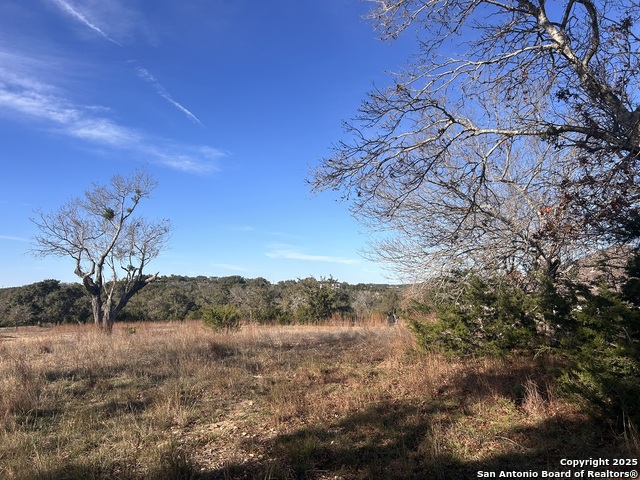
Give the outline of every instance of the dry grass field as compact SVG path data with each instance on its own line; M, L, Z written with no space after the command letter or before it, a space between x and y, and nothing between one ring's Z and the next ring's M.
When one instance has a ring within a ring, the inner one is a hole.
M239 332L218 335L195 322L156 324L116 324L113 335L107 338L87 325L0 331L0 478L33 480L136 479L432 479L477 478L477 471L527 470L560 470L560 458L605 458L638 456L637 436L617 436L609 426L591 420L583 405L560 395L553 380L555 366L553 358L458 361L416 352L410 333L403 326L264 327L246 326Z

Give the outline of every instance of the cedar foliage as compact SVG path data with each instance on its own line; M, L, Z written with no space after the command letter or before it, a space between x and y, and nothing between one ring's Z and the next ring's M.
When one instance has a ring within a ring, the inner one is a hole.
M564 369L557 375L568 391L588 400L598 415L637 429L640 424L640 346L640 254L637 250L631 256L626 267L626 274L620 289L602 284L596 286L568 281L555 284L548 281L540 281L535 292L526 293L522 288L508 283L504 278L454 277L447 287L447 292L458 291L457 295L448 295L438 303L430 299L435 317L429 321L413 319L408 322L418 342L423 348L450 356L493 356L506 357L516 352L535 356L544 351L563 359Z

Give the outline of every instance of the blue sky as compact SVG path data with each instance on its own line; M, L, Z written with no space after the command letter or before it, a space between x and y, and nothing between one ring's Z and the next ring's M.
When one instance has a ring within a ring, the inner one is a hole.
M152 198L142 205L141 213L152 219L170 218L174 226L170 248L149 266L164 275L264 277L271 281L328 275L351 283L392 281L387 271L362 257L370 234L349 215L348 208L332 191L314 196L305 182L310 169L344 136L340 122L353 117L366 92L389 82L388 71L397 71L409 56L409 45L380 42L370 23L361 18L370 5L358 0L187 0L3 0L0 4L0 150L2 161L0 186L0 287L20 285L51 278L76 282L71 259L37 259L28 254L30 240L37 231L29 219L36 209L53 210L97 182L106 183L111 176L145 165L160 183Z

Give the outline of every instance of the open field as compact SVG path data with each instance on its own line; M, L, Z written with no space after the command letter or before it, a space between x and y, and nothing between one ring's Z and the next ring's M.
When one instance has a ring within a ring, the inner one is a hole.
M0 478L40 480L81 479L136 479L301 478L384 479L477 478L477 471L524 470L561 470L561 458L637 458L640 449L634 436L618 437L607 425L591 420L583 406L560 395L552 377L556 367L553 358L456 361L416 352L409 332L401 326L351 327L244 327L239 333L215 334L194 322L155 324L117 324L112 337L105 337L91 327L71 326L0 331Z

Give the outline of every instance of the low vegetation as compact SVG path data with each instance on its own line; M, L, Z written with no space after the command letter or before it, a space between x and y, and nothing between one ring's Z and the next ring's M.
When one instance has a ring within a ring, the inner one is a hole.
M600 279L590 282L567 279L554 285L550 283L538 285L537 290L532 292L497 276L487 279L472 275L449 279L447 292L426 295L421 303L415 299L409 323L418 343L427 350L458 358L487 356L502 357L518 352L522 355L535 356L544 351L562 360L561 378L565 388L588 400L593 411L605 421L615 421L621 430L632 424L635 429L640 423L640 303L638 256L637 251L608 285ZM434 316L424 321L416 314L420 312L434 311Z
M549 354L459 359L423 352L404 325L387 326L385 317L363 326L243 326L240 331L219 334L197 322L115 324L113 335L106 337L90 326L66 325L49 328L3 329L0 333L0 477L7 479L51 480L72 479L152 479L295 478L388 479L475 478L477 471L560 469L561 458L614 458L640 455L639 435L631 428L622 433L613 425L594 420L586 402L565 393L557 381L564 360Z

